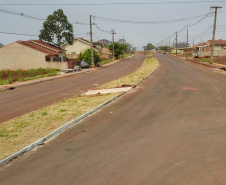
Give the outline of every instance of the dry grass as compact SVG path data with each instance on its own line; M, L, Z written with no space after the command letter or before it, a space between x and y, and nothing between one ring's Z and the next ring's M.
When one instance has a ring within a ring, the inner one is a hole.
M34 112L32 112L17 118L0 124L0 160L8 156L9 156L25 147L30 144L50 133L56 129L62 126L66 123L93 109L94 108L108 100L117 95L118 94L106 94L108 95L89 96L73 97L59 102L50 106L46 107Z
M96 87L99 89L105 89L119 87L125 85L134 85L156 69L157 68L159 64L157 60L158 59L151 57L153 58L147 58L139 69L132 73L126 76L110 82L103 85ZM153 55L151 54L147 55L149 56L149 57Z

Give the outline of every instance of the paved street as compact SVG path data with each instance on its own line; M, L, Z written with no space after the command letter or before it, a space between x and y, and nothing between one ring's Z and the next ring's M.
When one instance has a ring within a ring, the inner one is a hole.
M57 102L62 99L76 95L81 94L97 86L126 75L131 73L141 66L143 62L145 57L142 55L138 55L131 58L122 60L118 63L105 67L101 68L97 70L86 73L75 75L50 81L46 81L41 83L22 87L9 91L0 92L0 123L32 111L39 109L43 107Z
M148 78L142 84L92 116L82 121L80 125L75 126L35 151L30 152L12 162L8 166L0 167L0 183L6 185L42 185L46 184L51 185L111 185L170 185L226 185L226 179L226 85L226 73L206 66L199 65L170 56L161 54L156 54L161 66Z

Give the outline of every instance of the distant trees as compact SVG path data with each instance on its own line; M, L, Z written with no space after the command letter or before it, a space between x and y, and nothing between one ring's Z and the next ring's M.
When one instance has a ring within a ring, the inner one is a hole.
M0 44L0 48L4 46L1 42Z
M89 63L90 66L91 64L91 49L86 49L88 50L84 51L84 53L80 53L79 58L81 60L83 60ZM100 56L97 52L98 51L93 50L94 58L94 64L97 65L97 63L101 61L101 57Z
M57 46L61 46L63 43L68 42L71 46L73 43L74 36L73 33L73 26L69 22L66 15L64 13L62 9L59 9L55 11L54 10L53 14L48 16L46 20L43 24L43 28L40 31L39 39L45 41L50 44L56 45Z
M127 46L125 44L115 43L114 44L114 55L117 60L120 56L120 55L124 54L125 50L126 52ZM108 47L109 50L112 51L113 51L113 44L110 44Z
M163 46L159 47L159 49L167 51L169 47L170 46Z
M147 50L150 51L154 49L155 49L155 47L152 43L148 43L147 46Z

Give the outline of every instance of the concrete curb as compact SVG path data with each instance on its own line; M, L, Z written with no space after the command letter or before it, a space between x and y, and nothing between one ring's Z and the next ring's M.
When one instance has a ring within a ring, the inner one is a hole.
M94 113L98 110L102 108L108 104L112 102L127 92L122 92L122 93L116 96L111 99L100 105L88 112L69 122L59 128L55 130L49 134L31 144L21 150L6 158L0 161L0 166L1 166L17 158L23 154L31 150L36 147L41 145L46 141L60 133L64 131L73 125L74 125L78 122L82 120L90 115Z
M74 125L85 118L99 110L110 103L114 101L126 93L131 90L131 89L126 92L123 92L109 100L93 109L90 111L76 118L76 119L69 122L47 135L31 144L27 146L21 150L6 158L0 161L0 166L1 166L17 158L27 152L28 152L34 148L41 145L46 141L50 139L55 136L64 131L70 127ZM160 63L157 68L140 81L133 86L132 85L132 89L136 87L137 86L148 77L155 71L160 67Z

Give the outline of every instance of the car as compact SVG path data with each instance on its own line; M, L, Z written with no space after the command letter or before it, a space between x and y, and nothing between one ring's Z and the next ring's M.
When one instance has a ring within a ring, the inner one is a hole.
M163 54L166 54L166 51L163 51Z
M81 61L81 68L88 68L89 66L89 64L85 61Z

